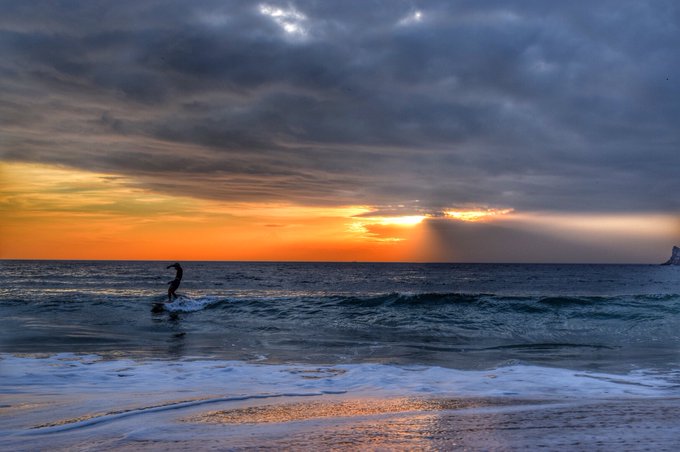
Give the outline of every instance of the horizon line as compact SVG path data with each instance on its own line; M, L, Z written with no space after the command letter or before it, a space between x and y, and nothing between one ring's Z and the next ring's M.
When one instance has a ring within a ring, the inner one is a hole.
M194 259L91 259L65 258L0 258L0 262L7 261L64 262L181 262L190 262L205 263L209 262L222 263L290 263L331 264L435 264L462 265L656 265L663 266L663 262L657 263L627 262L518 262L466 261L381 261L345 260L334 261L330 260L228 260L210 259L206 260Z

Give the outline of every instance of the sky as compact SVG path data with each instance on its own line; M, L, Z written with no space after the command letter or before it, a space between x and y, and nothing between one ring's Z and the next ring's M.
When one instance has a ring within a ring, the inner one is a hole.
M194 1L0 0L0 258L77 259L245 260L484 262L664 262L680 239L680 56L680 4L672 0L628 1L353 1Z

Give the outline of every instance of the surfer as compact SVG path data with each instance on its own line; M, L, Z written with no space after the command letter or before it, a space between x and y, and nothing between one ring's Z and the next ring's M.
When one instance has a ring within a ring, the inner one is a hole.
M168 302L173 302L173 297L177 299L177 295L174 293L179 286L183 275L183 270L179 263L175 263L166 267L168 269L172 267L176 268L176 275L174 280L168 282L170 285L168 289Z

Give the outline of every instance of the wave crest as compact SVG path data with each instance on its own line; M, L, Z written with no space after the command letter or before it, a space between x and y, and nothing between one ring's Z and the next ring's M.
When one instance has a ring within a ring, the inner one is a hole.
M164 304L164 309L171 312L194 312L204 310L224 301L226 300L213 296L201 296L196 298L185 295L181 295L171 303Z
M613 307L624 310L657 309L666 312L680 312L680 305L675 304L680 301L680 294L663 294L612 296L510 296L490 294L448 293L425 292L421 293L394 293L358 295L306 295L291 297L252 296L224 297L206 295L196 296L182 295L172 303L165 304L164 309L173 312L194 312L221 306L226 309L241 309L256 308L264 313L277 312L281 310L312 312L318 313L320 308L331 307L346 309L371 310L398 309L407 312L412 309L429 308L441 310L477 308L481 311L528 314L549 312L558 309L564 309L588 312Z

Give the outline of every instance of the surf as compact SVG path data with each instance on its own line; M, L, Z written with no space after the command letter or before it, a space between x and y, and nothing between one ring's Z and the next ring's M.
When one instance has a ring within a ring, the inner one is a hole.
M171 302L167 303L155 303L154 307L160 306L164 310L170 312L185 312L183 313L195 312L208 309L220 303L227 302L230 300L208 295L200 296L192 296L184 294L178 294L178 297Z

